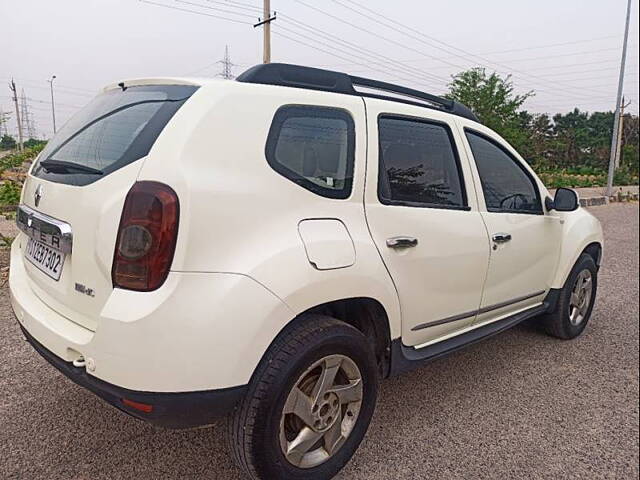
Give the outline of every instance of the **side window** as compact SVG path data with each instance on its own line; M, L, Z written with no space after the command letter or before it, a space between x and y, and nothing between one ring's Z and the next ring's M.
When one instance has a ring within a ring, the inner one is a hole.
M381 203L446 208L459 208L466 209L466 200L457 153L449 127L443 124L392 116L386 117L379 118L379 174L378 193Z
M266 144L266 157L269 164L275 171L301 186L319 195L331 198L344 199L350 196L353 176L355 135L353 119L347 111L336 108L292 105L281 107L275 114Z
M537 187L532 179L517 159L493 141L481 135L467 130L466 133L478 170L488 211L495 212L528 213L540 214L542 210Z

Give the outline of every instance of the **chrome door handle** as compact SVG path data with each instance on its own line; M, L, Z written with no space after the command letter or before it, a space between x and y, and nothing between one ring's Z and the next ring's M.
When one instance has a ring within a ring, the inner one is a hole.
M492 240L496 243L505 243L511 240L512 238L511 234L505 233L497 233L492 236Z
M415 247L418 243L418 239L414 237L404 236L396 236L386 240L386 244L389 248L393 248L395 249L400 248L404 248Z

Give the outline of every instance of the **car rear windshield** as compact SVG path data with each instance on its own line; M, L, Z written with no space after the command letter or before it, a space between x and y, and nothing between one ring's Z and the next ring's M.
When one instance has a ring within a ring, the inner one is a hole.
M33 170L33 174L37 177L60 183L76 185L85 185L93 182L126 165L147 155L158 136L175 113L198 88L194 86L162 85L149 85L114 89L98 95L85 107L72 117L47 145L39 157L38 163Z

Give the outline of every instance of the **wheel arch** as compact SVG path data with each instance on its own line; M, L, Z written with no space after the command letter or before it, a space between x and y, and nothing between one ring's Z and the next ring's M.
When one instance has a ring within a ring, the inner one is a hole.
M388 313L382 303L375 298L362 296L343 298L327 301L310 307L298 313L279 330L263 353L259 363L263 361L272 346L289 331L302 323L313 321L313 315L325 315L344 322L352 326L365 335L376 357L379 374L383 377L388 377L390 369L391 341L391 327Z
M586 211L578 210L575 218L569 215L565 219L565 229L563 233L563 238L559 256L558 265L553 280L551 284L551 288L558 289L563 288L564 284L577 260L584 253L590 255L599 268L601 264L603 252L603 238L602 229L598 220Z
M323 314L340 320L359 330L367 339L376 357L379 371L382 377L388 376L389 372L391 345L391 339L389 317L384 307L378 300L368 297L355 297L353 298L346 298L328 302L312 307L298 315L294 321L301 318L310 313Z

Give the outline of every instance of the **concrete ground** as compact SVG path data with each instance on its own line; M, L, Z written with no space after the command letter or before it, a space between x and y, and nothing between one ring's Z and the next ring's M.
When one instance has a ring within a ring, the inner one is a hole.
M592 211L605 225L606 249L596 308L584 336L568 343L548 337L530 325L523 325L412 372L383 382L373 423L357 454L339 476L343 479L496 479L529 478L638 479L639 430L638 277L638 203L594 207ZM211 429L177 432L154 428L122 414L57 373L23 341L11 313L6 285L0 293L0 478L57 479L182 479L186 478L243 479L226 450L222 422Z

